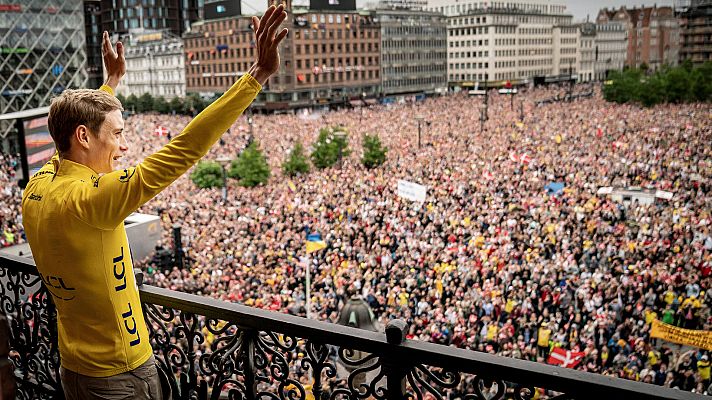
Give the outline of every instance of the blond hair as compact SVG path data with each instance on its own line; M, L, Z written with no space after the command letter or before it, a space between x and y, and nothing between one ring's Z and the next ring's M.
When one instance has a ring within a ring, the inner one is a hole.
M59 96L52 100L49 111L48 124L49 131L60 154L66 153L70 149L72 136L79 125L85 125L94 136L98 135L107 113L116 110L123 110L120 101L110 94L102 90L79 89L77 90L66 90Z

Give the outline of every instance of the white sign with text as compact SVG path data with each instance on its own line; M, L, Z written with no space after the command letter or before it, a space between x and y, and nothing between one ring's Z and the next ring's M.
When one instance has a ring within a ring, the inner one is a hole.
M427 188L424 186L411 182L403 180L398 180L398 185L397 192L398 196L414 201L423 202L425 201Z

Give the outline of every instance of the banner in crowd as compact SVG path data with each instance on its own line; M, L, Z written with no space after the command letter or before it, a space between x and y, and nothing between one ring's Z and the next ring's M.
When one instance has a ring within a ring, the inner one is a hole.
M398 180L397 193L399 197L402 197L412 201L425 202L427 187L411 182L403 180Z
M658 338L671 342L690 346L700 348L707 350L712 350L712 331L695 330L685 329L666 324L656 319L652 324L651 337Z
M581 362L585 355L585 352L572 352L572 351L557 347L552 350L547 361L548 364L555 365L559 365L565 368L573 368Z

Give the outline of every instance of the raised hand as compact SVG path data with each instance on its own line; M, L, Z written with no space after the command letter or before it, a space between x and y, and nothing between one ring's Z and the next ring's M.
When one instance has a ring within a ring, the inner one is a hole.
M253 29L256 38L257 60L253 65L249 72L257 81L264 85L269 77L280 68L280 58L278 48L280 43L288 33L288 29L284 28L277 35L276 32L280 25L286 18L288 14L284 11L284 7L281 3L277 8L273 5L268 8L262 18L252 17Z
M116 49L114 49L109 38L108 32L104 30L102 41L102 52L104 64L107 74L107 80L105 84L115 90L121 79L126 74L126 62L124 54L124 49L123 45L120 41L116 43Z

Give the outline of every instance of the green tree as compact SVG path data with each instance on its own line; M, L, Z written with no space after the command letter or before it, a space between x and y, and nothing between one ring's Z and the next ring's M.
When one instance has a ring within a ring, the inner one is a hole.
M257 141L253 141L240 155L237 159L232 162L227 176L238 179L238 183L242 186L247 187L253 187L267 182L271 174L269 166L261 150Z
M200 188L223 187L225 183L222 166L218 163L213 161L200 161L195 167L190 176L191 180Z
M311 154L312 162L317 168L322 169L333 166L339 159L339 155L346 157L351 153L348 147L348 137L346 131L340 127L334 128L322 128L316 142L313 146L313 150ZM336 132L344 132L343 137L340 137Z
M282 165L283 172L288 176L294 176L298 174L305 174L309 172L310 168L307 158L304 153L304 149L302 143L298 141L290 152L288 158Z
M157 112L162 114L166 114L170 112L170 108L168 103L163 96L162 96L155 98L153 102L153 109Z
M124 96L120 94L116 94L117 101L118 99L124 107L125 109L126 105L126 100L125 96Z
M664 77L664 84L662 89L664 90L667 97L667 101L675 103L680 103L692 100L694 97L693 86L690 77L690 73L683 67L677 67L668 70Z
M687 60L677 67L664 65L656 72L646 76L642 69L626 69L621 72L613 72L610 77L610 84L605 85L603 89L604 98L609 101L620 103L626 103L631 102L640 104L647 107L666 102L679 103L699 101L709 101L712 97L712 63L708 62L696 68Z
M171 112L179 113L183 113L183 103L182 99L177 96L172 98L169 104L169 108Z
M124 105L124 109L128 111L136 111L138 99L133 93L126 98L126 101Z
M712 100L712 62L708 61L692 72L691 76L691 80L693 83L693 91L696 102L697 101L703 102Z
M665 98L664 89L665 91L665 80L663 74L659 73L655 73L653 76L649 77L645 83L644 90L641 90L640 95L640 100L641 104L647 107L653 106L653 105L664 102Z
M154 110L154 103L153 105L154 100L150 93L144 93L139 97L137 102L136 111L140 113L152 111Z
M365 135L363 142L364 154L362 160L363 165L368 168L374 168L381 165L385 162L386 158L387 147L382 146L380 139L377 135Z

